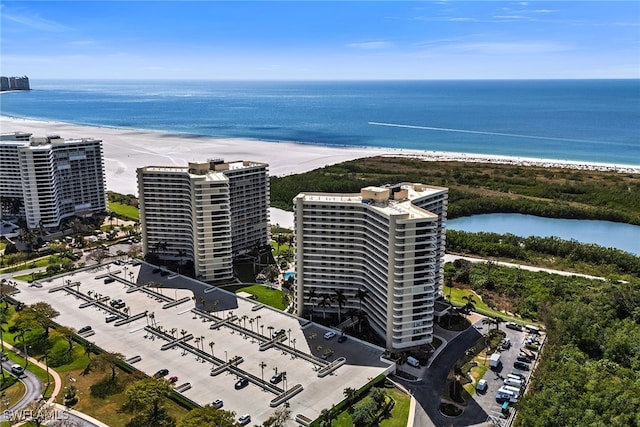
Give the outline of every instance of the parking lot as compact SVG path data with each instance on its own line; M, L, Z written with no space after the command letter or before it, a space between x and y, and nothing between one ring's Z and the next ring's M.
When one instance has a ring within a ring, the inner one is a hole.
M529 334L526 329L520 331L507 328L503 325L501 329L506 332L506 336L509 340L511 344L510 349L504 349L500 351L500 358L501 364L499 368L487 370L484 378L487 382L488 387L486 392L476 392L474 398L490 417L499 422L502 421L506 426L506 421L515 414L511 407L509 413L506 417L502 414L502 403L496 402L496 395L499 389L505 385L504 380L514 371L524 375L525 379L525 385L521 390L521 394L524 393L529 382L531 374L531 370L516 369L514 365L518 358L524 356L523 349L525 349L525 340L534 338L542 342L543 336L535 334ZM528 366L533 370L535 358ZM537 355L536 353L524 350L529 354Z
M392 368L392 364L381 360L383 349L350 337L344 342L338 343L339 334L329 339L323 338L328 329L214 287L171 273L166 273L148 264L121 262L83 270L40 283L41 287L25 285L15 298L28 304L45 300L61 313L56 322L77 329L92 326L85 338L106 351L122 353L134 367L150 375L167 368L167 378L178 376L175 385L186 396L202 406L221 398L224 409L251 416L251 424L261 423L272 414L276 406L287 401L294 417L299 413L314 420L322 410L344 399L343 390L348 387L359 388L370 380ZM241 376L251 379L246 387L236 389L235 384ZM276 385L268 382L276 372L287 372ZM273 340L272 335L278 328L285 331ZM300 392L292 396L283 393L300 388ZM121 300L126 305L114 304L113 300Z

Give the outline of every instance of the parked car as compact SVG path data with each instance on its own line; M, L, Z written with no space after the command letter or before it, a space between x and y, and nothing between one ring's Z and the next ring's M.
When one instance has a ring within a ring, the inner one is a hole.
M178 377L177 376L173 376L168 379L168 381L169 383L174 384L178 381Z
M512 376L520 378L523 382L526 382L526 377L522 372L516 371L511 371L508 375L508 376Z
M245 387L249 384L249 379L244 377L240 379L235 383L235 389L237 390L241 389Z
M223 407L223 401L219 399L216 399L212 404L213 407L217 409L219 409Z
M488 384L486 380L484 379L480 379L477 384L476 389L476 391L480 393L484 393L486 392L488 388Z
M271 377L270 381L272 384L276 384L283 380L283 376L282 372L276 374Z
M514 322L507 322L505 326L510 329L520 331L524 330L522 329L524 328L520 325Z
M78 330L78 334L86 333L87 332L93 329L92 328L92 327L87 325L83 327Z
M329 331L325 333L324 336L325 339L330 339L336 336L336 333L333 331Z
M160 369L152 376L155 378L160 378L165 376L168 375L169 371L168 369Z
M120 318L119 317L119 316L114 314L109 314L105 319L106 323L110 323L115 321Z
M528 356L524 355L520 355L518 356L517 356L516 360L522 362L529 363L531 362L531 358Z
M109 303L112 307L121 302L122 302L122 299L113 299L115 300L111 300Z
M242 426L249 424L251 422L251 418L249 414L244 414L238 418L238 423Z
M345 335L340 335L337 340L338 343L342 343L346 341L347 340L347 336Z
M278 329L272 333L272 338L274 338L280 335L285 333L286 332L285 329Z
M17 364L13 364L11 367L11 372L18 376L22 375L23 374L25 369L21 365Z
M115 282L115 279L111 277L108 277L104 279L104 283L107 284L114 282Z
M530 365L527 363L521 361L517 361L513 363L514 368L525 371L529 371L530 369Z

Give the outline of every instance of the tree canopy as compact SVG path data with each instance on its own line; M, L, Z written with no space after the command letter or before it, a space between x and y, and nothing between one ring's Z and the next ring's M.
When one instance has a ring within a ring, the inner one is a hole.
M211 405L204 405L206 406L190 410L185 416L181 418L177 424L177 427L198 427L205 426L228 427L235 427L239 425L236 421L234 412L215 408Z

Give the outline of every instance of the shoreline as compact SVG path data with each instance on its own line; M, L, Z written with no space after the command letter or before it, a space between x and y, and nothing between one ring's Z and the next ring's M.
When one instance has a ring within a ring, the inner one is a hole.
M467 153L386 148L345 146L339 147L293 142L277 142L243 138L213 137L135 129L70 124L70 123L19 118L0 115L1 133L28 132L35 136L58 135L63 138L88 138L101 139L103 143L106 183L107 190L125 194L137 194L136 171L138 167L155 165L184 166L190 161L201 161L222 157L225 161L250 160L269 164L270 176L281 176L302 173L329 165L360 158L378 156L414 158L426 161L447 161L476 162L590 170L615 171L625 173L640 174L640 165L622 165L564 160Z

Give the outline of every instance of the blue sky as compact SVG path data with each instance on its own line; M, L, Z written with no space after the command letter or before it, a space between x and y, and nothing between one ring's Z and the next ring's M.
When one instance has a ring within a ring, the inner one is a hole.
M571 78L640 78L640 1L536 1L520 2L458 1L412 2L406 1L298 2L224 2L214 1L180 2L158 1L128 2L70 1L66 2L0 1L1 37L0 65L3 75L27 75L33 78L188 79L261 80L448 79Z

